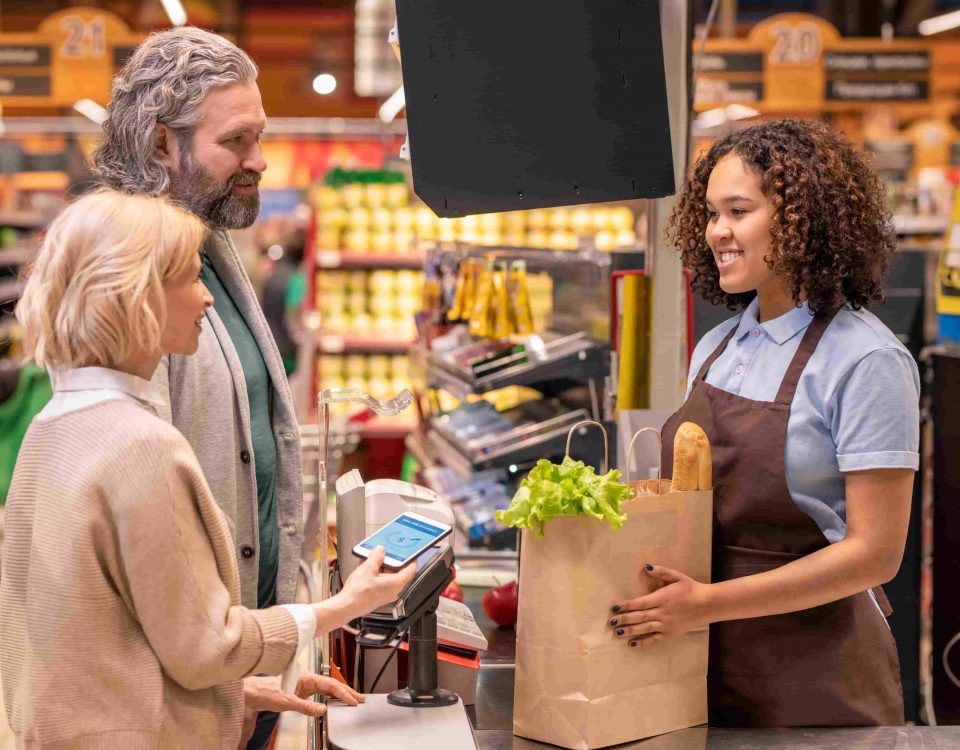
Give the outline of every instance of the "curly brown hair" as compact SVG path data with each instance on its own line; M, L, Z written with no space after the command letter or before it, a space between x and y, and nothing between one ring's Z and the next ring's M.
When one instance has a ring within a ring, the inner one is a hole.
M896 238L882 183L863 153L836 130L824 124L807 120L765 121L730 134L715 143L695 165L667 224L667 238L681 253L684 265L693 271L692 288L713 304L725 303L730 309L744 308L756 295L755 291L731 295L721 290L717 265L704 237L709 219L705 201L708 180L716 164L729 153L737 154L759 177L763 192L772 202L771 253L765 259L772 270L783 279L794 301L807 300L811 313L835 309L847 302L855 309L883 302L882 283L896 247Z

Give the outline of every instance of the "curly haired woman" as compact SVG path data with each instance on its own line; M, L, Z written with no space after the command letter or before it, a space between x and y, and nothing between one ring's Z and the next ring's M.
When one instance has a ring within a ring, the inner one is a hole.
M661 640L711 626L708 695L711 724L750 726L855 726L903 724L904 717L897 648L886 621L891 609L880 587L897 573L903 553L918 455L920 382L915 362L893 333L865 308L883 300L882 281L896 245L880 182L862 154L833 129L815 122L789 120L752 126L719 140L696 165L670 220L668 232L694 274L694 287L709 301L744 310L703 337L693 356L687 401L664 427L665 461L672 461L673 435L684 420L698 423L710 437L714 463L714 583L706 584L661 566L647 564L639 598L615 604L608 625L632 647L648 648Z

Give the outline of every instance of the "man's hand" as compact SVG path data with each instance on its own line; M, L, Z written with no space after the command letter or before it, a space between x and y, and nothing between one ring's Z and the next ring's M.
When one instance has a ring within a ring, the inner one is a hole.
M307 673L300 677L294 695L281 691L281 677L249 677L244 680L244 707L246 712L272 711L278 713L286 711L295 711L307 716L315 717L324 716L326 705L308 699L315 695L323 695L340 700L352 707L363 701L365 697L332 678Z

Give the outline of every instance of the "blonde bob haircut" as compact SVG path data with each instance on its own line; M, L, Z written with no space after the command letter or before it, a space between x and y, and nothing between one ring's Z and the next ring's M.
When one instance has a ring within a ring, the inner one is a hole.
M48 229L37 258L29 271L24 291L15 313L25 331L24 342L26 353L39 364L53 370L89 366L115 367L138 353L158 350L166 318L163 284L184 274L202 245L207 230L197 217L165 198L126 194L103 188L84 195L61 212Z

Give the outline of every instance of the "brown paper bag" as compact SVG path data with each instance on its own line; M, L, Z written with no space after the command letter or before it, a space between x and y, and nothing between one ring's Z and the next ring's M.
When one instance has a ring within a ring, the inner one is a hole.
M629 483L636 496L622 505L628 520L618 531L591 517L561 517L546 521L542 538L526 528L522 531L517 634L514 734L576 750L588 750L636 740L707 722L707 689L708 631L704 629L648 648L631 648L627 639L615 637L605 620L612 618L611 603L637 597L656 584L640 572L643 565L650 562L676 569L703 583L711 579L712 491L671 492L669 481L653 480Z

